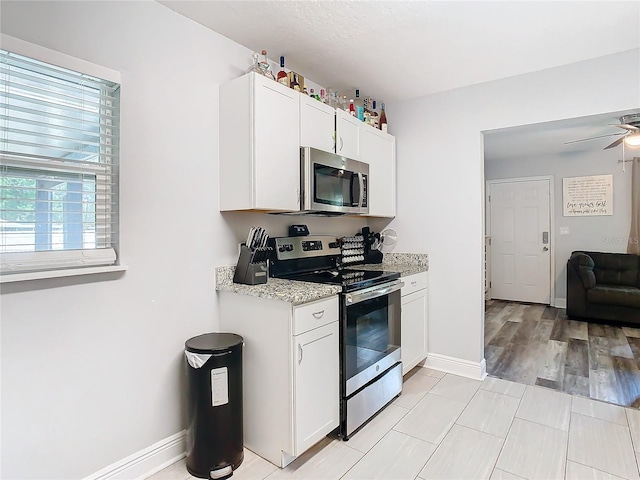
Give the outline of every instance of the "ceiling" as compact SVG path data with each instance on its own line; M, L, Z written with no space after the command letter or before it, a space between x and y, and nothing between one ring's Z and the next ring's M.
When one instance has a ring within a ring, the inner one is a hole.
M612 125L620 123L620 116L634 114L640 114L640 109L624 111L535 124L501 129L484 132L484 156L486 161L511 161L515 159L514 152L518 152L517 158L521 160L548 155L569 155L582 152L593 151L601 151L626 131ZM628 148L625 158L634 151L640 157L640 148ZM614 151L622 155L622 147L615 147ZM590 139L585 141L567 144L581 139ZM604 135L608 136L600 138L592 138ZM525 157L519 152L527 152Z
M162 4L252 50L266 49L273 61L285 55L287 67L326 87L333 87L349 96L356 87L364 95L388 102L407 99L598 57L640 47L640 1L408 1L298 1L272 0L254 1L160 0ZM247 58L247 68L251 63L251 58Z

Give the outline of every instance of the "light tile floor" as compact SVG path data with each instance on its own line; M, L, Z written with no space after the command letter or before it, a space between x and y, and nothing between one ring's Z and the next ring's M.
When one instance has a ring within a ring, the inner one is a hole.
M347 442L332 438L326 438L286 468L281 470L245 448L244 462L234 473L232 480L251 479L453 479L640 479L638 464L640 460L640 411L530 385L523 385L491 377L482 382L419 367L405 376L404 393ZM149 480L192 480L184 459L149 477Z

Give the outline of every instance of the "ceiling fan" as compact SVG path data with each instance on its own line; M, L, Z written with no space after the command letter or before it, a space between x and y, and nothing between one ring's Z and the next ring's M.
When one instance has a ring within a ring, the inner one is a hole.
M613 126L626 130L623 132L597 136L584 139L567 142L564 144L570 144L600 138L612 136L621 136L603 149L606 150L617 146L624 142L627 146L634 147L640 146L640 113L625 115L619 118L621 124L613 124Z

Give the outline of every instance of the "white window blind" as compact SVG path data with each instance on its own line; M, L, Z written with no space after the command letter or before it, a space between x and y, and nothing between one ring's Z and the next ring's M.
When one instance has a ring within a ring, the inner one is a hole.
M0 273L5 274L86 266L111 265L117 262L118 232L117 184L118 180L119 84L49 64L0 49Z

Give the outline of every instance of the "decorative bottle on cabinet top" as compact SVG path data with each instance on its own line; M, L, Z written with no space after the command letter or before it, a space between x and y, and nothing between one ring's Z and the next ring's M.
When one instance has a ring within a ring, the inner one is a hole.
M286 72L284 68L285 68L285 60L284 56L280 56L280 64L281 70L278 72L277 77L277 81L282 84L286 86L289 86L289 80Z
M385 105L383 102L381 105L381 110L379 118L379 127L383 132L387 132L387 119L385 109Z
M260 63L260 67L263 71L263 75L274 80L276 80L276 79L274 75L268 62L267 55L267 51L262 49L261 53L263 57L262 61Z

